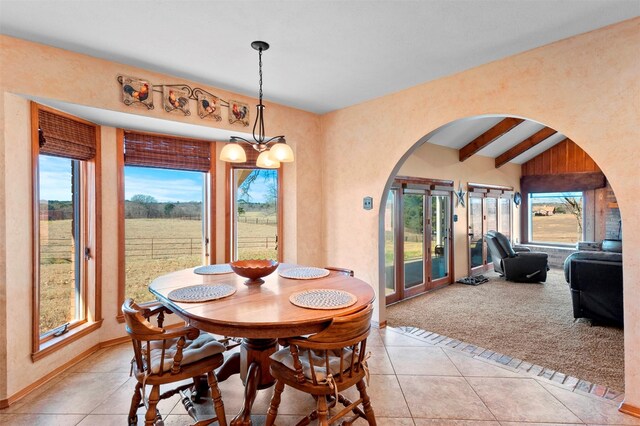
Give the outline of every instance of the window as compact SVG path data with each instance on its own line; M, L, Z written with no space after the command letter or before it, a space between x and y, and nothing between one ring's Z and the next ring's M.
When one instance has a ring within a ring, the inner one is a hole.
M416 177L398 176L395 180L387 196L384 216L385 264L385 299L387 304L393 303L452 282L450 272L452 256L450 237L452 222L452 181L439 180Z
M246 149L247 163L232 163L228 165L228 175L231 181L228 187L228 207L231 211L230 220L227 224L227 247L226 260L234 260L264 258L282 261L282 247L280 243L282 236L282 168L276 169L262 169L256 167L255 162L258 152L252 149Z
M397 250L396 245L396 213L396 201L398 188L393 188L389 191L385 211L384 225L385 241L385 295L388 296L393 295L396 291L395 274L396 276L395 266L396 262L395 255Z
M509 239L511 239L511 197L502 197L498 199L498 210L499 214L498 227L498 231L504 235Z
M513 194L513 188L504 186L486 184L468 183L469 194L468 217L469 247L469 257L470 275L489 270L493 267L491 254L486 244L484 236L490 231L499 231L510 239L512 222L511 215L511 202Z
M101 318L100 307L99 260L96 254L100 252L98 213L100 202L100 188L98 180L100 145L96 125L34 103L32 104L34 189L34 255L33 358L38 359L59 346L99 327ZM95 301L89 301L88 294L95 294Z
M563 193L529 193L529 241L536 242L568 244L573 244L583 239L583 192L567 192Z
M212 160L213 143L162 135L119 131L119 142L123 155L121 195L121 226L124 231L120 237L124 270L120 272L120 304L127 297L139 302L154 300L147 287L152 280L161 275L178 270L210 263L209 243L212 239L209 213L211 196Z

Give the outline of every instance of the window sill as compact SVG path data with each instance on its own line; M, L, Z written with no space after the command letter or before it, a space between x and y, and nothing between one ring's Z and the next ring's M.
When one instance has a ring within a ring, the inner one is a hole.
M525 243L514 244L517 246L534 247L546 248L561 249L570 249L576 251L576 243L556 243L534 242L529 242Z
M79 339L80 338L100 328L103 320L100 320L95 322L87 323L72 329L63 335L51 339L40 345L39 350L31 354L32 361L35 362Z

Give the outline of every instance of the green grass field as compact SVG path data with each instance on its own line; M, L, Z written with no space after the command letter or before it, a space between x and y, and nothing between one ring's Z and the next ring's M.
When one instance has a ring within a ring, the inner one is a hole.
M202 225L200 220L158 219L125 219L125 274L126 278L125 295L137 301L146 301L154 299L147 289L148 284L155 278L166 273L202 264L202 250L201 245ZM73 246L70 220L41 222L41 269L40 292L41 334L73 319L75 315L74 265L72 260ZM241 221L238 225L239 246L239 259L261 258L277 259L277 250L275 249L276 217L258 212L248 212L244 215L249 219L247 223ZM113 281L117 279L114 270ZM260 223L255 223L256 217Z

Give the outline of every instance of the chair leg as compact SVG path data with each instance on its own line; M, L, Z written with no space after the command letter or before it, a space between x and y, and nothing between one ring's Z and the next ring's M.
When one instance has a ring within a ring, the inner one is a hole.
M207 373L207 378L210 389L214 407L218 421L219 426L226 426L227 424L225 415L224 406L221 396L221 393L219 389L215 375L212 371Z
M369 425L375 426L377 425L373 409L371 405L370 399L367 393L366 388L365 380L361 379L356 385L360 395L362 402L365 414L367 418Z
M278 409L281 401L281 395L284 389L285 383L279 380L277 380L275 386L273 396L272 396L266 419L266 426L270 426L274 425L277 414Z
M318 425L323 426L328 426L328 409L326 397L324 395L320 395L317 400Z
M134 392L131 403L128 420L128 425L137 425L137 411L139 407L141 400L142 396L141 392L142 384L138 382L135 387Z
M151 391L149 395L148 404L148 408L145 417L145 426L152 426L156 423L157 409L157 404L159 400L159 395L160 385L153 385Z

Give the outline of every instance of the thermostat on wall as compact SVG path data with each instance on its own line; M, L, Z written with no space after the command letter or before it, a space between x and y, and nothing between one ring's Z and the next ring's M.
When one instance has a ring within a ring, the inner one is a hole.
M368 196L363 198L363 208L366 210L371 210L373 207L373 201L372 197L368 197Z

